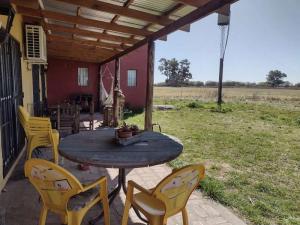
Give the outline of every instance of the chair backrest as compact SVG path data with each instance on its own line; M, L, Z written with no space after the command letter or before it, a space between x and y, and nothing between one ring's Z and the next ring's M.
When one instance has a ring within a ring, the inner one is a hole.
M73 175L63 168L49 161L41 159L31 159L25 162L25 175L38 191L44 203L49 209L56 210L66 210L68 201L70 197L81 192L83 188L81 184Z
M162 180L153 191L153 195L158 199L164 202L166 207L166 216L170 216L175 214L180 211L185 207L188 200L190 196L194 189L198 186L200 181L204 178L205 170L204 165L190 165L174 171L174 172Z
M19 106L18 109L18 117L21 124L25 132L26 136L28 136L27 123L29 120L30 116L29 114L23 106Z

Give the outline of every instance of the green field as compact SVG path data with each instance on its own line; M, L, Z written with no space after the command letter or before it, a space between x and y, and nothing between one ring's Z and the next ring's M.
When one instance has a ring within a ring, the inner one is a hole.
M202 190L209 196L222 203L234 209L253 224L300 224L300 90L230 88L226 88L224 92L225 103L221 113L217 110L216 105L212 102L215 97L216 90L207 88L170 88L160 87L155 89L155 104L166 104L175 105L177 109L166 111L153 111L153 122L161 124L163 132L179 137L184 145L184 153L169 164L174 167L179 167L187 164L203 162L207 169L207 178L202 184ZM142 126L144 117L140 114L127 119L128 123L134 123Z

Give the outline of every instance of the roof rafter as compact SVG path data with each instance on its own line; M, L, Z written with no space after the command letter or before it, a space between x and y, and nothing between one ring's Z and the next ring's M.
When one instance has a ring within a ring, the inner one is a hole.
M60 42L60 41L64 42L71 41L79 43L83 45L90 45L105 49L109 48L114 49L121 49L118 51L124 50L125 48L119 44L107 43L94 41L90 40L86 40L78 38L69 38L59 35L48 34L47 37L50 39L48 40L55 41Z
M154 33L147 30L130 27L121 25L113 24L96 20L89 19L65 14L51 11L47 10L39 10L28 8L29 7L18 6L17 9L18 13L31 17L46 18L65 22L69 23L76 24L93 27L104 29L112 31L115 31L127 34L132 34L140 36L146 36L152 33Z
M121 51L122 50L115 50L115 45L113 48L108 46L106 43L104 44L94 41L82 40L65 37L58 35L47 35L49 41L58 42L65 42L72 43L80 45L84 48L84 46L92 46L99 49L101 52L109 54L115 54ZM113 49L108 49L108 48L112 48ZM76 50L77 52L77 49Z
M58 1L67 3L80 6L99 11L107 12L109 13L127 17L140 20L149 22L157 24L164 26L168 25L174 21L165 16L159 16L129 8L108 3L95 0L56 0Z
M50 24L46 24L46 29L48 29L52 31L62 32L67 33L79 35L86 36L109 41L119 42L129 44L134 44L138 41L136 40L131 38L127 38L114 35L106 34L101 33L87 30L84 30L79 28L67 27L59 25Z
M183 17L177 20L173 23L148 36L133 46L118 54L101 62L101 65L109 62L117 58L121 57L150 42L159 39L159 38L171 33L186 25L194 22L209 15L218 9L226 5L226 4L230 4L238 0L211 0L206 4Z

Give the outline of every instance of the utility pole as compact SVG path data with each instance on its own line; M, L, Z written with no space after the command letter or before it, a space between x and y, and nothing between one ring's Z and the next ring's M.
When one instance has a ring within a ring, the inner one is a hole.
M230 21L230 5L225 5L220 11L218 15L218 26L220 27L221 33L220 52L219 72L218 92L218 96L217 103L220 109L223 101L222 98L223 76L223 72L224 58L228 40L229 35Z

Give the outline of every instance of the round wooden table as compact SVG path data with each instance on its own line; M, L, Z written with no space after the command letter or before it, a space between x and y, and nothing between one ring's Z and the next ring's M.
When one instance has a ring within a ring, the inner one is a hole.
M145 131L141 135L139 142L125 146L116 143L115 136L115 129L109 128L103 128L103 129L92 131L87 131L68 136L60 141L59 148L60 154L69 160L83 164L89 164L97 167L112 168L119 168L118 184L114 190L109 193L109 201L111 204L122 188L125 194L127 193L126 184L126 177L125 168L136 168L156 165L171 161L177 157L182 153L183 146L179 140L174 137L168 136L162 133ZM97 218L90 223L94 224L99 218ZM135 210L139 217L143 220L140 216L136 210Z

